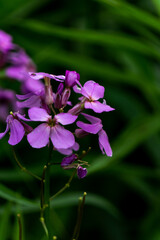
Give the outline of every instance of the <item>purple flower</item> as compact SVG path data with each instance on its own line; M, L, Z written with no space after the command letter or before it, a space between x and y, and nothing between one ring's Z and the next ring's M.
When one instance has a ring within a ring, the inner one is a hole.
M111 107L105 103L106 102L101 103L98 101L99 99L104 97L104 91L105 91L104 87L95 82L91 80L85 83L84 86L80 88L76 86L74 87L74 91L78 93L80 93L85 97L81 98L81 99L84 104L84 108L87 109L91 109L95 112L97 113L108 112L113 110L115 109Z
M75 140L73 134L59 124L66 125L73 123L77 118L77 116L74 116L68 113L60 113L54 116L53 120L52 118L53 117L49 115L45 109L38 108L34 107L34 108L29 109L28 113L31 120L33 121L37 121L46 122L41 124L32 131L27 137L28 141L33 148L41 148L46 146L49 142L49 138L50 138L52 142L54 147L57 149L67 149L71 147L75 144Z
M29 121L31 120L27 119L22 115L17 112L18 113L13 113L7 117L6 122L7 124L5 132L1 133L0 134L0 139L2 139L10 129L10 135L8 143L11 145L15 145L19 143L22 139L26 131L28 132L32 130L32 128L28 125L22 121L20 120Z
M8 34L5 32L1 30L0 31L0 51L5 54L10 50L13 49L14 46L12 42L12 37Z
M65 83L67 87L72 87L76 85L79 81L80 80L80 76L79 73L75 72L77 71L72 71L66 70L65 77Z
M102 124L101 119L97 118L87 114L82 113L82 115L92 124L85 123L81 121L77 121L77 126L81 129L77 129L75 132L76 136L79 137L85 135L85 133L98 134L99 141L99 145L102 152L104 155L106 152L107 156L112 156L112 150L109 143L108 137L106 133L103 129L103 125Z

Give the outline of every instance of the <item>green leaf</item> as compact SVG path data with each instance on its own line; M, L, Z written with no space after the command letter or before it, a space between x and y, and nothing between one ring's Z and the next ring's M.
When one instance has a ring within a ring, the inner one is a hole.
M97 2L99 2L103 3L108 5L108 4L113 6L114 8L118 9L118 13L123 16L128 17L126 18L133 20L131 21L136 20L140 23L144 24L149 27L158 31L159 33L160 29L159 19L151 14L127 2L124 2L120 0L116 0L112 1L108 0L101 0Z
M109 213L113 216L117 218L119 218L121 215L116 207L106 199L100 196L96 195L97 194L88 193L86 197L86 199L85 204L88 205L92 205L92 206L100 208L105 211ZM77 205L79 197L80 197L84 194L82 193L78 193L72 192L74 193L64 194L58 197L51 202L51 206L54 208L68 207L69 206Z
M8 203L4 206L4 211L1 217L0 226L0 239L6 240L7 238L8 240L8 235L9 231L8 233L9 225L9 221L11 213L11 205L12 204Z
M77 29L67 28L56 26L43 22L42 22L35 20L30 20L28 19L27 21L23 21L15 25L18 26L24 29L30 30L35 33L35 32L46 36L46 35L51 36L56 36L65 39L75 40L83 42L87 42L101 45L106 46L110 46L116 48L123 48L132 50L143 54L149 56L153 56L159 59L160 59L160 55L157 49L154 45L143 40L126 34L122 34L121 32L117 33L104 33L99 31L89 30L83 30Z
M152 1L155 6L155 8L159 15L160 15L160 0L152 0Z
M104 157L100 156L96 158L94 158L94 162L92 164L88 169L89 174L99 171L105 170L105 168L116 163L120 161L130 153L138 146L150 137L156 133L160 130L160 117L159 113L151 116L146 115L145 117L144 115L142 119L135 121L128 126L124 131L115 141L111 146L113 146L113 157L109 158L105 155Z
M13 191L5 186L1 184L0 185L0 197L9 201L20 204L24 206L34 208L35 206L39 206L36 203L29 200L23 197L18 193L17 193L14 191Z

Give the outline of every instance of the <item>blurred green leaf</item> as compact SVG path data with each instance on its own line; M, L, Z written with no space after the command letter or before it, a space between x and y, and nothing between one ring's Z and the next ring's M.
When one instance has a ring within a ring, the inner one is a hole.
M113 144L111 144L113 147L113 157L109 158L106 156L101 157L101 156L97 157L89 168L89 174L92 173L102 170L103 170L107 167L118 162L128 155L130 153L138 146L143 142L156 133L160 130L160 115L156 113L156 115L149 116L147 115L138 121L138 120L130 124L121 135L117 138Z
M152 1L155 6L155 8L159 15L160 15L160 0L152 0Z
M29 200L23 197L18 193L17 193L14 191L13 191L5 186L1 184L0 185L0 197L9 201L20 204L26 206L30 207L34 207L38 205L36 203Z
M20 19L18 18L24 18L31 13L36 10L40 7L48 2L50 0L28 0L30 1L15 0L11 2L10 3L10 4L4 0L1 1L0 16L0 26L2 25L9 24L9 25L13 23L14 22L19 22Z
M10 217L11 213L11 205L12 204L8 203L4 206L4 211L2 217L1 215L0 228L0 239L4 240L8 239L8 235L9 231L8 233L9 225L10 225L9 222Z
M100 1L97 1L105 4L109 4L118 9L119 14L121 15L121 14L128 18L133 20L133 19L138 21L139 22L144 24L158 31L159 32L160 30L159 19L153 15L148 12L141 9L127 2L126 2L119 0L113 0L115 1L107 0L98 0Z
M23 21L15 25L22 27L20 28L30 30L35 33L36 32L46 36L46 35L51 36L56 36L60 37L64 39L76 40L79 41L86 42L103 45L104 46L111 46L115 48L123 48L132 50L138 52L142 53L149 56L153 56L159 59L160 59L160 53L154 45L148 42L148 43L145 42L141 39L136 38L132 36L132 37L126 34L122 34L121 32L111 33L103 32L91 30L80 30L69 28L64 28L59 26L55 26L47 23L34 20L31 20L27 19L27 21Z

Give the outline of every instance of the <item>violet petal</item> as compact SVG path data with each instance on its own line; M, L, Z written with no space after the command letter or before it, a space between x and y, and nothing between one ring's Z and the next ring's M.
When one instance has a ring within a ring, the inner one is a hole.
M47 123L43 123L41 124L37 127L30 133L27 135L27 139L30 145L34 148L40 148L44 147L48 144L49 140L50 132L50 128Z
M105 131L103 129L98 133L99 139L99 145L102 152L104 155L106 152L107 156L111 157L112 155L112 150L109 142L108 137Z
M41 108L36 107L32 107L34 108L29 109L28 114L31 120L34 121L46 121L52 117L48 114L46 110Z
M95 112L98 113L107 112L115 110L115 109L111 107L108 105L98 102L100 101L95 101L91 102L87 101L84 103L84 107L87 109L91 109Z
M10 137L8 143L11 145L15 145L19 143L22 139L25 133L25 131L23 125L16 119L12 119L14 120L10 122Z
M63 127L59 125L55 125L55 126L51 128L51 132L50 137L53 144L56 149L62 149L60 148L66 149L71 147L75 144L75 140L74 136L71 132L67 130Z
M55 116L55 120L56 118L57 122L62 123L60 124L65 125L72 124L77 118L78 117L69 113L60 113L56 115Z
M98 122L99 123L91 124L87 124L80 121L76 121L78 122L76 123L78 127L85 131L89 133L96 134L101 130L103 126L102 125L102 124Z

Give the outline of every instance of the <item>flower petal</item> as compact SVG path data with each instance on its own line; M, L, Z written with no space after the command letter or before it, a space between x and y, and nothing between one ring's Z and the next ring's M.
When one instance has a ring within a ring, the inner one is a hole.
M95 123L99 123L97 122L101 123L101 119L90 115L88 114L82 113L83 116L89 121L93 124Z
M99 139L99 145L102 152L104 155L106 152L107 156L110 156L111 158L112 154L112 150L109 142L108 137L105 131L103 129L98 133Z
M55 148L60 149L62 148L65 149L72 147L75 143L75 139L73 134L69 131L67 130L63 127L59 125L57 125L51 128L51 133L50 137L53 144Z
M25 133L25 131L23 125L16 119L14 119L14 120L10 122L10 137L8 143L11 145L15 145L19 143L22 139Z
M77 126L86 132L94 134L97 134L102 128L103 127L101 123L97 122L99 123L91 124L87 124L80 121L79 121L75 124L77 124Z
M29 93L22 95L16 94L17 99L21 100L25 100L31 97L32 95L33 97L33 93Z
M95 82L91 80L92 81L87 81L84 85L82 89L82 95L86 96L87 98L91 98L93 100L98 100L99 98L103 98L104 96L104 91L105 91L104 87Z
M56 75L58 76L55 75L42 72L36 72L38 73L33 72L29 72L30 77L34 79L35 80L39 80L44 78L45 77L49 77L47 78L53 79L57 81L63 82L65 78L65 76L61 75Z
M34 95L31 96L31 97L22 102L18 102L17 100L17 106L20 108L25 108L40 107L41 105L41 101L40 96Z
M87 109L91 109L95 112L98 113L107 112L115 110L115 109L111 107L108 105L98 102L100 101L95 101L91 102L87 101L84 103L84 107Z
M32 107L34 108L29 109L28 114L31 120L34 121L46 121L52 117L47 113L47 111L45 109L36 107Z
M0 133L0 139L2 139L6 134L9 130L9 124L7 122L6 129L3 133Z
M40 148L44 147L48 144L49 140L50 132L50 128L47 123L43 123L41 124L37 127L30 133L27 135L27 139L30 145L34 148Z
M58 122L62 124L62 125L66 125L71 124L76 120L78 116L73 115L69 113L60 113L58 114L54 117L57 121Z

